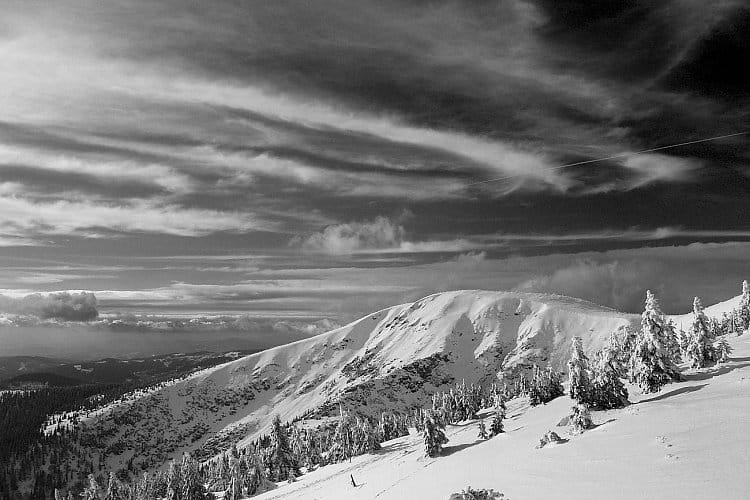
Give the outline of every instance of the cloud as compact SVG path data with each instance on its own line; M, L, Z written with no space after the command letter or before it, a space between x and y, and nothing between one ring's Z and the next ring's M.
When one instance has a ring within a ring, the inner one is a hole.
M251 214L181 207L173 205L165 205L143 200L135 200L128 203L115 204L85 200L75 201L63 200L48 202L35 202L24 198L0 196L0 232L13 236L54 235L71 235L96 236L96 230L108 230L114 232L150 232L186 236L204 235L219 231L242 232L274 229L273 223L260 221Z
M97 300L93 293L73 293L62 292L46 294L32 294L21 297L11 297L0 294L0 312L8 314L33 316L43 320L48 319L53 319L67 321L87 321L95 319L98 315Z
M623 161L623 166L636 174L635 179L631 180L628 184L629 189L636 189L656 182L671 183L680 183L688 181L692 179L695 172L701 168L702 162L692 159L677 158L660 154L651 154L643 154L629 157Z
M658 266L648 262L599 262L582 260L555 271L551 274L530 279L518 285L515 289L522 291L554 293L584 299L602 305L607 305L619 310L636 311L643 301L643 290L652 287L656 293L663 288L658 281Z
M322 232L314 234L302 240L296 239L291 243L300 245L303 250L307 251L327 253L335 255L347 254L365 251L392 249L400 246L405 232L403 226L393 223L390 219L381 216L371 221L348 223L328 226Z

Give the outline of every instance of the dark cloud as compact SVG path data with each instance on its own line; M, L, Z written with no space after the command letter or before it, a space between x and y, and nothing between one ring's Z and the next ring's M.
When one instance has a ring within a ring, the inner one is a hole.
M17 298L0 295L0 312L8 314L33 316L42 319L54 319L66 321L87 321L95 319L98 315L97 302L94 294L85 292L75 293L61 292L63 293L37 294L32 294Z

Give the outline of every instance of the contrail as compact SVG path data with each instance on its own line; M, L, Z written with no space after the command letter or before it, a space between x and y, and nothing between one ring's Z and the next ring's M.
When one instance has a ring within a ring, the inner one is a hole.
M623 158L640 154L662 150L688 145L716 140L743 135L749 133L748 131L734 133L690 141L632 152L619 154L611 156L561 165L540 169L545 171L554 170L575 166L609 160ZM514 174L501 177L479 181L467 184L467 186L471 186L476 185L500 181L520 176L525 174Z

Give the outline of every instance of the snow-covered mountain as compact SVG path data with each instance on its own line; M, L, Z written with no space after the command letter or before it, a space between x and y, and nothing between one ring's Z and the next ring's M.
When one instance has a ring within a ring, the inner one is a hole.
M247 356L194 374L186 378L129 397L91 415L84 424L108 452L107 463L114 470L125 466L132 457L134 469L156 467L188 450L205 459L237 442L240 447L267 430L274 414L279 414L285 421L304 416L320 417L337 412L339 400L349 409L374 415L383 410L405 410L425 404L433 393L463 379L468 383L488 380L529 369L533 363L561 370L567 360L572 336L583 336L585 348L591 352L603 346L611 333L639 321L639 316L620 313L582 300L554 295L483 291L459 291L434 294L412 303L404 304L375 312L339 329L321 335Z
M487 440L478 439L478 421L468 421L447 427L448 441L441 456L434 458L425 457L423 438L416 433L384 443L381 451L317 469L288 484L253 498L259 500L356 500L448 499L451 494L467 487L496 489L511 499L602 500L660 499L665 500L706 499L741 500L750 497L750 476L744 472L750 468L750 396L750 334L729 337L733 352L727 364L693 370L682 364L684 381L665 386L659 394L643 394L635 387L629 385L631 405L621 409L592 412L595 428L580 434L571 434L568 425L558 425L570 412L572 400L566 395L544 405L529 407L528 398L517 398L509 401L504 433ZM566 442L540 449L536 448L542 435L549 430L556 432ZM491 409L482 413L486 422ZM355 479L357 487L352 486L350 477Z

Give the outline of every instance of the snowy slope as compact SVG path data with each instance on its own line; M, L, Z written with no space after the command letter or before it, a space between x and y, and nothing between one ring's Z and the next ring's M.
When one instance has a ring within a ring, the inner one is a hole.
M708 317L717 318L717 319L721 318L724 313L731 313L731 311L738 308L741 300L741 294L728 300L712 305L705 307L704 311ZM670 317L677 328L686 331L688 331L692 323L693 317L692 312L681 315L675 315Z
M718 498L727 500L748 498L750 489L750 432L750 335L728 339L734 350L730 362L719 367L685 371L687 381L669 385L656 395L641 395L632 386L630 400L635 403L623 409L592 413L597 428L576 436L556 424L570 411L571 399L561 397L544 406L529 408L524 398L513 399L508 405L507 433L485 441L477 440L478 424L473 421L447 427L449 441L441 457L425 459L421 437L413 435L388 442L378 454L355 457L351 462L326 466L303 476L294 484L283 484L277 489L254 498L259 500L282 499L309 500L356 500L444 499L470 485L476 488L495 488L512 500L529 499L587 500L678 499ZM536 450L539 438L550 428L569 442ZM350 483L350 473L360 486L353 488Z
M610 333L638 321L638 316L624 314L580 300L554 295L480 291L458 291L432 295L418 301L379 311L332 332L258 353L201 372L111 406L91 416L86 423L91 433L96 432L109 448L108 465L117 470L135 455L135 467L154 468L187 450L206 458L238 441L241 446L267 429L275 413L287 421L314 410L319 415L330 413L341 399L347 408L375 414L384 409L406 410L425 403L432 393L464 378L468 382L493 379L497 375L527 369L534 363L561 369L567 360L572 336L583 336L585 349L592 351L602 347Z

